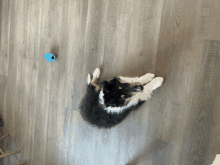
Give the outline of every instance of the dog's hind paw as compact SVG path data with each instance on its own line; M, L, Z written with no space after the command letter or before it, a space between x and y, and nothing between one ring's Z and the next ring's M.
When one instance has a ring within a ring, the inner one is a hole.
M99 78L101 76L101 72L99 68L96 68L94 72L93 73L93 77L91 83L95 83Z
M87 84L89 85L91 82L91 77L89 73L87 79Z
M94 72L93 73L93 78L99 78L101 74L101 72L99 68L96 68Z
M93 73L92 77L92 79L90 74L88 74L87 80L87 84L94 83L98 80L101 75L100 69L98 68L97 67Z

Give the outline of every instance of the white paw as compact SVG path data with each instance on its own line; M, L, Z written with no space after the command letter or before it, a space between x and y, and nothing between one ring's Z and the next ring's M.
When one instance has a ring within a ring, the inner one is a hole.
M89 73L87 79L87 84L89 85L91 82L91 77Z
M87 84L93 83L100 77L101 73L99 68L96 68L94 72L93 71L93 76L91 81L91 76L89 73L87 79Z
M99 68L96 68L94 72L93 73L93 78L99 78L101 73Z
M151 81L155 76L155 75L151 73L148 73L139 78L139 81L143 84L145 84Z
M154 84L151 85L153 85L152 90L154 90L161 86L164 80L162 77L157 77L155 78L150 82Z
M145 77L151 80L156 76L152 73L148 73L144 75Z

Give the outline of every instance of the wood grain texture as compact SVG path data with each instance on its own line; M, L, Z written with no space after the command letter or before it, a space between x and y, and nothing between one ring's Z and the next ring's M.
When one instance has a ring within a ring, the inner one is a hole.
M0 4L0 93L0 110L6 125L16 146L14 150L22 150L22 154L17 163L24 161L31 165L64 165L95 165L99 164L112 165L136 164L157 165L173 164L178 165L191 164L208 165L212 163L216 153L220 151L219 95L220 91L219 81L220 33L220 2L215 0L196 0L192 1L176 0L108 0L104 1L96 0L38 0L16 0L12 1L2 0ZM101 67L103 73L102 80L116 76L140 76L149 71L165 78L165 82L163 86L154 92L152 98L137 111L128 116L120 125L108 130L101 130L93 127L84 122L79 112L79 104L86 90L86 81L88 73L93 72L96 67ZM57 59L53 63L46 61L44 54L51 51L57 55Z
M0 59L0 64L1 69L0 70L0 75L8 76L8 72L9 54L9 50L10 34L10 26L11 28L10 21L10 13L11 15L10 6L9 8L10 1L1 1L0 4L1 8L0 15L1 13L0 26L0 45L1 54Z

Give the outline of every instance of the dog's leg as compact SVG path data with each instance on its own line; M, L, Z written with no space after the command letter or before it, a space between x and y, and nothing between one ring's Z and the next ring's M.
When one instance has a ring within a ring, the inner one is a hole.
M94 83L96 83L98 80L101 74L99 67L98 69L97 67L93 73L93 77L91 81L91 77L89 73L87 79L87 84Z
M98 69L97 67L93 73L93 78L91 83L93 83L97 81L100 77L101 73L99 67Z
M120 79L122 83L134 83L139 82L144 85L145 84L151 81L155 76L155 75L151 73L148 73L140 77L126 77L120 76L119 79Z
M148 73L144 75L139 78L139 80L142 84L146 84L150 82L155 76L155 75L151 73Z
M140 101L145 101L149 99L150 98L153 91L154 90L161 86L164 80L162 77L157 77L155 78L151 81L151 82L144 86L144 90L143 91L138 93L131 98L131 102L138 103Z

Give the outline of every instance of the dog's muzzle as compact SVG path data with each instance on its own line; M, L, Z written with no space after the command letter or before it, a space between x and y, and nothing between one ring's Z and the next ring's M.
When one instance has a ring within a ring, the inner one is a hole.
M134 93L135 92L138 92L143 91L143 86L141 85L135 85L133 88Z
M134 92L139 92L143 91L144 88L142 84L140 83L133 83L131 84L130 85L131 91Z

